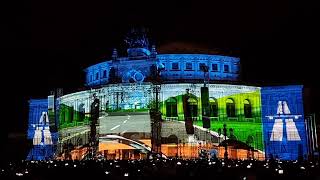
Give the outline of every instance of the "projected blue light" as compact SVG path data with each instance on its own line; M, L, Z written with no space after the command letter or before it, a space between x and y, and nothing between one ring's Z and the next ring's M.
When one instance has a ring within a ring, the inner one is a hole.
M151 65L157 65L157 69L161 69L161 77L164 82L169 81L178 81L187 79L190 81L197 81L203 79L203 72L200 67L201 63L207 65L209 69L208 74L208 78L211 80L237 80L239 76L239 66L240 58L217 55L195 54L160 54L155 57L157 58L150 58L148 53L144 56L136 55L132 59L132 52L130 57L120 57L115 60L107 60L104 62L90 66L85 70L86 74L86 86L95 86L109 83L109 72L111 67L115 68L116 74L123 82L128 82L128 73L133 72L139 72L139 76L135 79L140 82L144 81L148 81L148 78L142 78L151 76L150 72ZM228 67L228 71L224 71L225 67ZM131 48L129 52L133 51ZM137 48L133 49L137 51Z
M280 86L278 87L264 87L261 89L262 109L263 128L264 136L265 147L266 147L265 151L267 158L277 158L281 159L292 160L300 158L305 158L307 151L306 136L304 118L303 104L302 93L302 86Z
M154 45L150 48L148 40L143 31L133 30L124 41L128 44L127 55L123 57L118 56L118 51L114 48L111 59L103 59L102 62L88 67L84 70L86 77L85 86L90 87L86 90L58 96L52 95L45 99L30 100L30 105L28 131L28 139L32 141L33 147L27 158L39 160L55 157L55 152L61 154L66 149L64 146L57 148L58 135L60 134L60 145L67 144L70 138L74 142L70 144L84 145L89 143L85 138L90 118L92 98L94 93L100 101L100 112L109 116L119 116L128 113L135 114L153 112L149 109L156 106L155 98L159 97L161 114L164 121L181 121L185 120L185 105L190 106L193 110L194 125L203 126L202 120L205 114L197 113L210 108L210 125L212 130L218 130L224 121L229 122L228 126L233 128L237 139L255 148L263 156L264 151L266 158L276 158L290 160L307 157L308 152L304 116L302 92L303 86L252 87L231 84L239 79L240 65L240 58L220 55L198 54L158 54ZM201 88L207 83L209 99L201 95ZM184 99L187 88L194 97L186 104ZM160 95L156 96L154 82L161 82ZM121 125L113 124L105 129L116 130ZM85 140L78 144L77 138ZM132 133L122 129L120 131L126 133ZM240 127L239 131L231 126ZM81 130L86 133L77 133ZM222 84L225 80L228 84ZM124 125L128 121L122 121Z
M50 131L50 127L48 111L48 99L39 99L37 100L33 99L29 101L29 112L28 135L28 139L32 140L33 147L32 148L29 153L27 157L27 160L43 160L53 158L55 150L55 148L54 144L56 144L58 139L58 133L53 133Z

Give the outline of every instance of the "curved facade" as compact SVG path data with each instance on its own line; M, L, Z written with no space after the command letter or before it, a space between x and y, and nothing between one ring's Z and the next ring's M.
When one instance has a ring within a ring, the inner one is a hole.
M128 57L118 58L115 60L106 60L106 61L89 67L85 70L86 76L86 86L92 87L100 85L104 85L110 83L110 72L111 68L115 69L115 74L119 77L118 82L128 83L129 82L145 82L150 81L152 68L152 64L157 67L157 69L161 68L160 76L163 82L178 82L182 81L187 82L196 82L203 81L204 77L204 73L201 66L208 66L208 73L206 78L212 81L236 81L239 77L240 58L217 55L191 54L162 54L155 57L156 58L149 57L146 59L131 59ZM138 78L134 77L138 75Z
M168 142L175 138L181 143L190 142L190 137L185 129L181 129L180 122L185 122L187 128L187 119L191 120L192 124L200 134L194 137L202 141L208 142L207 136L202 138L201 131L215 137L210 142L219 143L221 139L221 130L226 123L228 130L227 137L245 143L259 152L266 158L277 156L282 159L294 159L305 156L308 152L305 131L302 92L303 86L257 87L231 84L239 80L240 64L240 58L218 55L196 54L157 54L155 47L148 49L147 41L138 40L130 41L131 46L126 57L119 57L115 49L111 58L89 67L84 70L86 74L86 86L91 89L61 96L54 99L54 108L48 106L48 114L57 129L61 139L70 140L79 130L88 132L88 126L91 120L90 114L94 96L98 98L101 118L100 123L100 134L104 135L111 134L122 134L124 138L134 139L138 135L143 138L138 140L148 144L151 135L149 110L158 102L163 125L162 140ZM31 124L35 124L40 115L34 114L36 106L32 100L29 120ZM108 145L101 145L101 151L109 151ZM132 118L133 124L126 128L122 129ZM165 154L171 151L169 147L163 147ZM86 142L85 135L83 135L82 141ZM32 138L33 134L29 133L29 138ZM30 125L30 132L34 126ZM137 132L133 132L135 127Z

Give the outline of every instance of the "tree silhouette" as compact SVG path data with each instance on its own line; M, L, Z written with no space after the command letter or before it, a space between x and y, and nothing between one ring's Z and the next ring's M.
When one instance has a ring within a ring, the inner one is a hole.
M251 135L250 134L247 138L246 143L251 146L251 145L254 141L254 137Z

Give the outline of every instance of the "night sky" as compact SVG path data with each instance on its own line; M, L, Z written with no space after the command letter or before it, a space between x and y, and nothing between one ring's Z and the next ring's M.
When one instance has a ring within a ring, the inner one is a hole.
M86 67L101 61L101 57L110 57L113 48L118 48L120 52L124 52L125 48L123 41L124 36L131 27L142 25L149 28L151 40L159 50L170 42L183 42L210 49L217 48L241 58L243 81L252 84L264 85L277 84L302 84L313 89L311 94L318 99L320 95L316 95L320 82L316 77L319 72L317 62L319 58L320 29L318 25L319 10L315 4L298 1L286 0L279 1L271 0L265 2L251 1L242 2L225 0L221 1L154 1L148 3L141 1L121 1L107 0L78 2L64 1L37 1L31 0L23 2L13 2L8 6L2 6L0 10L4 13L5 20L1 22L1 69L3 100L1 133L6 137L9 133L16 132L25 133L28 115L27 102L30 98L46 97L51 90L58 87L63 87L66 93L83 86L84 74L82 70Z

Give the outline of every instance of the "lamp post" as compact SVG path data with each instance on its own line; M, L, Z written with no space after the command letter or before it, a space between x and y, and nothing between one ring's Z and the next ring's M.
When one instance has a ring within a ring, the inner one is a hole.
M92 97L93 97L93 101L91 105L90 113L91 115L90 132L89 147L91 148L89 149L91 156L91 158L95 158L97 149L99 144L97 136L97 128L99 116L100 107L100 101L96 95L95 92Z
M207 82L208 84L207 80L209 81L209 77L208 79L206 79L206 76L209 70L209 67L207 65L203 64L200 65L200 70L204 72L204 87L206 87Z
M159 103L160 94L161 86L159 82L155 81L153 85L154 101L155 104L151 107L150 116L151 114L151 131L152 137L151 142L152 148L152 152L159 153L161 154L161 114L160 110Z

